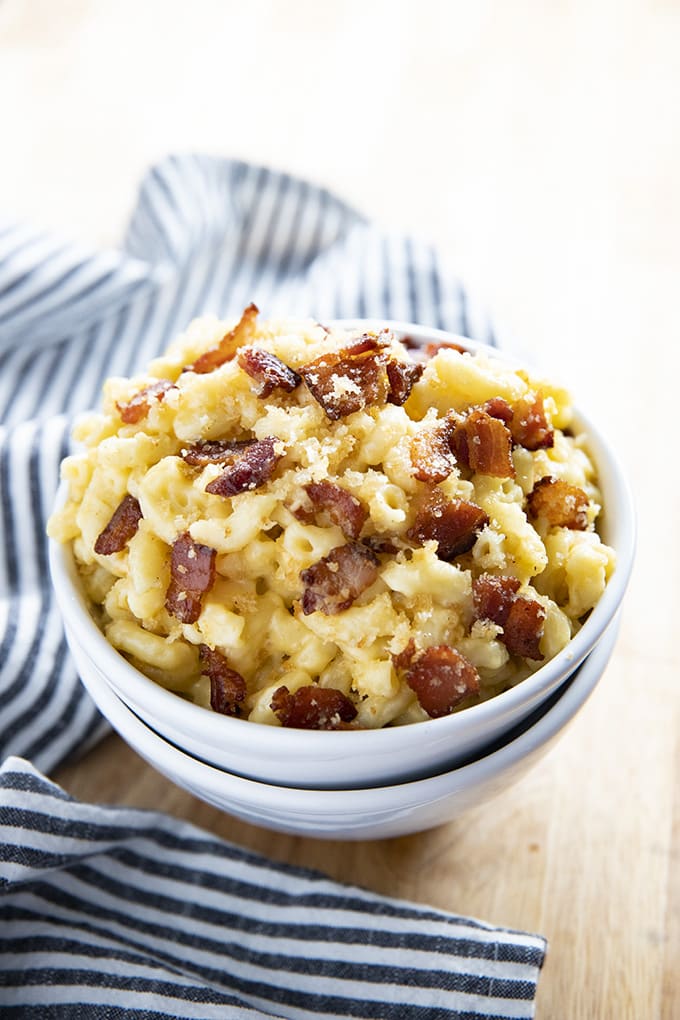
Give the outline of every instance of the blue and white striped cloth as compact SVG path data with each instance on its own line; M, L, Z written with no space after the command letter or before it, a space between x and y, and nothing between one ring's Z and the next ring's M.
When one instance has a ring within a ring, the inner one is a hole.
M176 155L155 166L145 177L122 249L113 253L92 251L21 225L0 222L0 759L7 760L1 775L0 996L4 1016L54 1018L124 1017L530 1017L545 944L540 937L504 932L471 921L387 900L264 861L169 818L127 810L83 806L71 800L39 774L88 749L106 728L80 683L69 657L49 582L44 531L74 415L97 405L103 379L139 370L199 313L236 316L253 300L265 315L392 318L432 325L493 342L489 326L428 244L383 232L325 190L283 174L234 160Z
M0 847L0 1014L22 1020L150 1018L328 1018L393 1018L397 1020L464 1020L532 1017L536 982L546 949L542 939L332 882L318 873L274 863L162 814L119 808L87 806L74 801L21 760L9 759L0 771L0 827L4 837L19 829L23 844L11 840Z

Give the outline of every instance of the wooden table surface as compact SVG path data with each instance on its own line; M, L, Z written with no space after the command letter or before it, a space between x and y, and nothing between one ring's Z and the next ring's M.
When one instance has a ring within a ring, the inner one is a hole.
M375 0L340 3L193 0L189 5L134 0L0 0L0 196L11 212L99 243L116 243L134 197L135 183L149 162L169 151L209 151L262 161L324 183L389 225L431 237L507 328L517 349L570 385L578 402L611 437L629 472L639 519L638 555L617 649L600 685L557 747L516 788L435 831L383 842L330 843L279 835L233 820L169 784L112 735L80 762L60 769L54 778L80 798L161 809L278 859L303 864L372 889L545 934L551 943L536 1002L540 1020L676 1020L680 1015L680 734L678 425L680 313L680 60L680 4L671 0L553 4L493 0L480 4Z

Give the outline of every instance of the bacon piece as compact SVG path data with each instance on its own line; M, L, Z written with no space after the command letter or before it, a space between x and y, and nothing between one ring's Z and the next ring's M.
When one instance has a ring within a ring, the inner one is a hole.
M420 378L424 370L424 364L415 362L403 362L392 359L388 359L386 367L389 389L387 401L398 406L403 405L408 398L414 385Z
M270 479L276 466L285 454L283 443L277 437L266 437L266 438L247 443L233 453L232 459L221 474L206 486L204 491L225 497L230 497L256 489Z
M255 346L242 349L238 356L239 366L257 383L256 394L261 398L266 398L277 388L289 393L302 383L302 378L275 355L261 348Z
M531 451L543 448L551 448L554 444L554 431L549 425L546 417L542 395L539 391L520 399L515 404L513 410L513 418L510 426L513 439L515 443Z
M206 351L193 363L184 367L183 371L189 371L199 374L205 374L211 372L225 363L232 360L239 348L254 339L257 318L259 311L256 305L251 303L244 311L238 324L222 338L218 345Z
M468 435L463 425L464 419L452 412L448 412L447 417L452 421L453 425L450 437L450 446L457 463L467 468L470 468L470 454L468 440Z
M485 402L481 409L489 415L502 421L507 425L511 424L513 417L513 410L504 398L500 397L493 397Z
M488 522L488 516L482 508L475 504L461 499L447 500L439 490L434 490L418 509L414 523L407 534L409 539L421 544L429 540L435 540L438 544L437 554L440 559L449 560L471 549L476 540L477 534Z
M463 422L456 427L454 444L461 450L461 456L473 472L498 477L514 477L515 472L511 454L512 444L511 433L502 421L479 409L475 409L467 414ZM464 437L464 444L461 444L461 432Z
M315 513L313 508L300 504L291 509L290 507L292 513L295 518L305 524L315 524Z
M337 420L364 408L385 403L389 392L389 383L386 369L385 342L379 337L365 334L347 347L320 357L300 368L299 371L307 386L330 420Z
M546 612L543 606L535 600L522 597L517 597L513 602L505 624L502 639L508 650L512 654L535 660L542 660L545 656L540 652L539 643L544 631Z
M321 482L308 484L305 488L315 510L326 513L332 522L342 529L345 535L353 539L357 539L368 516L368 511L359 499L347 490L327 480Z
M588 512L589 501L587 495L581 488L559 479L544 477L535 484L527 500L530 515L534 517L544 517L551 526L565 527L574 530L586 530L588 523Z
M398 548L390 538L378 535L370 535L361 539L362 543L366 545L372 551L377 554L395 554L399 551Z
M546 611L538 601L517 594L520 588L520 582L512 576L483 574L473 582L473 602L476 619L488 619L504 630L499 637L511 654L542 661L539 643L543 634Z
M500 627L504 627L512 605L521 585L518 579L511 576L483 574L472 583L474 611L477 619L488 619Z
M457 351L460 353L466 353L468 349L463 345L457 342L444 340L440 341L432 341L425 343L408 335L400 337L400 341L407 350L416 352L416 356L420 355L425 360L434 357L441 349L448 349Z
M411 439L409 450L414 475L418 480L432 484L440 482L447 478L456 467L456 459L451 447L454 430L452 419L447 416L444 420L435 426L421 430Z
M139 501L130 494L126 494L114 512L109 522L98 537L94 545L94 552L100 555L109 555L123 550L138 530L139 522L143 517Z
M226 440L207 440L198 442L180 450L180 454L184 461L189 465L202 468L210 464L229 464L233 462L234 458L256 443L254 439L236 441Z
M308 685L298 688L292 695L285 685L275 691L270 704L272 709L284 727L323 730L331 730L344 729L357 716L357 710L352 702L339 690L332 688L323 688L316 685Z
M241 674L230 668L224 655L204 644L199 644L199 657L201 664L201 672L210 679L210 703L213 710L221 714L236 716L240 714L239 704L245 699L247 692L246 682Z
M171 580L166 593L165 608L182 623L194 623L199 617L202 606L202 595L211 589L214 583L216 552L213 548L194 542L189 533L185 532L179 536L173 545L171 556Z
M447 645L431 646L417 657L406 673L406 681L415 692L422 707L429 716L435 718L450 714L457 705L470 695L478 694L480 686L480 680L476 668L457 650Z
M396 670L404 670L408 668L416 654L416 647L414 639L411 637L405 647L398 653L391 655L392 662Z
M438 341L434 342L428 342L424 348L425 355L429 358L434 357L441 349L449 349L457 351L460 353L466 353L466 348L457 342L449 341Z
M176 387L170 380L161 379L139 391L126 403L122 404L117 402L116 405L122 420L126 424L136 424L148 414L153 400L162 401L167 391Z
M327 615L334 615L350 607L357 597L376 580L379 562L374 553L364 545L356 543L351 543L332 549L328 555L300 573L304 587L302 606L304 615L319 611Z

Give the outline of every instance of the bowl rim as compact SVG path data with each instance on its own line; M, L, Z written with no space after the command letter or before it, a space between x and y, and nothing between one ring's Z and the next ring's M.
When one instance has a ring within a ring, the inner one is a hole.
M349 754L365 752L369 739L376 750L396 749L404 742L404 731L411 731L411 726L358 730L319 731L270 726L212 712L153 681L135 667L109 643L91 615L77 573L71 543L64 544L50 538L48 556L51 576L60 609L82 647L107 675L114 675L118 692L135 691L133 699L151 713L173 718L181 708L182 722L210 737L208 744L246 737L249 741L266 734L269 755L291 753L318 758L320 750L332 746L334 754L342 748ZM617 526L616 565L603 594L578 632L559 653L515 686L483 702L447 716L422 721L416 724L423 740L473 724L483 728L496 717L517 711L522 704L536 700L551 690L583 660L609 626L623 598L632 570L635 545L635 517L631 492L619 460L610 445L586 415L574 407L577 423L587 432L588 442L601 480L603 464L615 498L606 500L602 517L608 519L608 509L613 502L616 512L609 511ZM369 330L383 328L424 341L437 340L459 342L467 348L531 370L530 364L487 344L438 329L395 320L370 319L328 320L341 328ZM67 484L61 481L55 503L58 508L65 499Z
M223 793L239 794L239 801L255 808L276 805L277 813L315 810L328 817L334 812L366 816L375 811L378 822L381 814L431 804L458 792L474 788L522 761L566 729L591 695L604 673L616 643L618 627L613 626L559 691L555 701L535 722L490 751L460 766L422 778L400 783L349 789L333 789L280 786L241 776L198 759L170 742L150 728L95 671L90 671L83 683L100 710L126 742L129 729L136 734L135 749L155 767L160 755L168 757L176 766L175 771L199 789L206 783ZM110 717L124 718L124 725L120 730ZM375 795L382 797L380 805L376 810Z

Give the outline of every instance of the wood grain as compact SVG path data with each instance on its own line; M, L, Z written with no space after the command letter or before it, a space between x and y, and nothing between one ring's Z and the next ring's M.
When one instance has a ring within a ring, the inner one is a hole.
M189 5L157 0L80 0L55 6L47 0L1 0L0 5L0 95L13 97L1 105L0 195L12 214L67 228L93 243L118 241L140 176L148 163L169 151L199 150L252 159L303 174L332 188L382 222L431 238L511 334L513 347L565 382L614 442L629 474L639 517L638 557L616 652L600 685L554 751L510 792L431 832L385 842L329 843L283 836L233 820L170 785L112 735L84 760L61 769L56 778L80 798L164 810L275 858L315 867L341 880L548 935L551 946L537 997L540 1020L676 1020L680 1015L680 714L677 366L680 335L680 132L680 5L674 0L569 4L371 0L319 5L308 0L198 1Z

